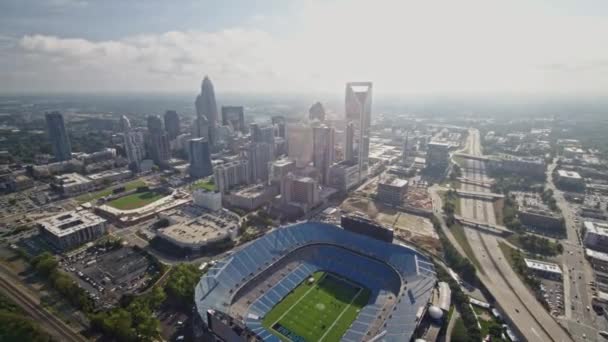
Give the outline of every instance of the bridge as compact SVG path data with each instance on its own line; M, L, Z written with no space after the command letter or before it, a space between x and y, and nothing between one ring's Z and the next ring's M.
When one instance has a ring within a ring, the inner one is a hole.
M460 190L456 190L457 194L462 197L466 197L485 200L488 200L503 199L505 195L501 194L488 192L470 191Z
M455 215L454 217L456 221L460 223L461 225L466 226L492 234L500 236L507 236L512 234L513 232L509 230L505 227L501 225L492 224L468 218L465 218L461 216Z
M453 155L454 156L456 156L461 157L467 159L471 159L483 161L489 161L490 159L490 158L479 155L474 155L466 153L458 152L453 153Z
M496 183L493 181L484 181L476 180L464 177L460 177L456 179L462 183L474 185L483 187L488 188L489 188Z

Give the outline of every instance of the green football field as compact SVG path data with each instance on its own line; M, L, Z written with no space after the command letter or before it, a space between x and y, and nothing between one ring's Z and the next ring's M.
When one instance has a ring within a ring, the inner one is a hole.
M151 203L157 200L166 196L160 193L152 191L148 191L144 192L136 193L118 198L112 201L108 202L108 205L121 210L126 210L139 208Z
M361 308L367 304L371 293L368 289L331 273L317 272L312 275L315 281L311 284L308 283L308 278L292 291L265 316L262 323L264 327L268 329L284 341L288 342L295 341L299 342L338 341L356 318Z

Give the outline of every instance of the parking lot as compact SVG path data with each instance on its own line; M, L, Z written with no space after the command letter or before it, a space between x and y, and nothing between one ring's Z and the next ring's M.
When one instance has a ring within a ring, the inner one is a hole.
M550 313L555 317L564 315L564 295L563 286L562 282L554 281L546 279L542 279L540 288L544 299L548 305Z
M149 283L159 271L156 265L150 261L147 255L130 247L121 247L110 249L104 247L94 246L69 257L64 258L60 263L62 268L76 279L81 287L87 291L98 307L108 308L114 306L124 293L137 293L146 288Z

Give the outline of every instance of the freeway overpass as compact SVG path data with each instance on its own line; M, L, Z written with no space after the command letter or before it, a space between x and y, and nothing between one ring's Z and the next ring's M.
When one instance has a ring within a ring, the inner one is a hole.
M512 234L513 232L509 230L505 227L501 225L493 224L486 222L476 220L455 215L454 217L456 221L460 223L461 225L466 226L488 233L495 235L502 236L507 236Z
M466 197L475 199L490 200L503 199L504 195L496 193L486 192L474 191L460 190L456 190L457 194L462 197Z

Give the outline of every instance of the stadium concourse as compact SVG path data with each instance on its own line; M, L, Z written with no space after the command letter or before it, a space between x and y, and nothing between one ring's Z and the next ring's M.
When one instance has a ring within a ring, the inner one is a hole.
M305 337L285 333L285 327L277 322L272 326L263 323L264 317L288 295L318 272L331 273L369 290L371 294L352 322L347 322L348 328L340 339L344 341L408 341L412 337L425 310L436 282L434 268L428 258L409 246L389 243L351 232L330 224L307 222L279 228L275 230L215 264L201 279L195 289L196 308L205 326L211 326L209 313L218 311L232 318L263 341L306 341ZM328 331L345 323L336 321L339 317L333 321L322 322Z

